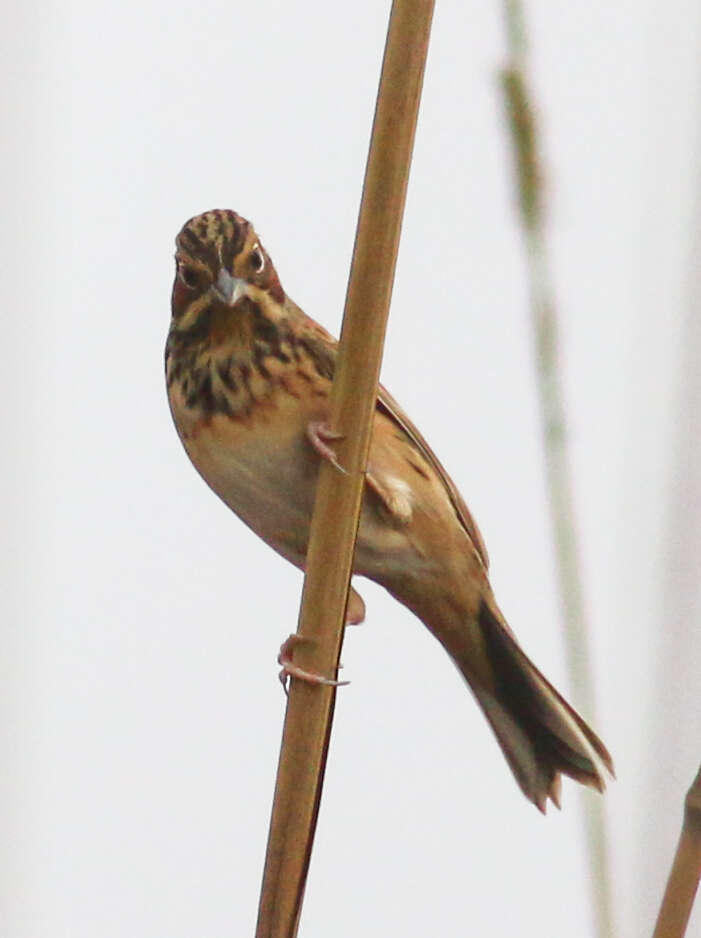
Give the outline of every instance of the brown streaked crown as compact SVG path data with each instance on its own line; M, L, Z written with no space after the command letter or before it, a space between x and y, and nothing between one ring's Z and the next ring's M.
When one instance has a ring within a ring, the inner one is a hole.
M187 221L176 238L176 260L181 277L176 276L173 294L173 312L176 317L194 296L204 293L216 279L221 268L268 294L276 303L284 303L285 296L273 265L250 222L231 210L213 210L194 217Z
M232 271L235 257L243 248L252 227L249 222L231 210L212 210L189 219L184 225L176 239L177 252L206 262L214 275L220 266Z

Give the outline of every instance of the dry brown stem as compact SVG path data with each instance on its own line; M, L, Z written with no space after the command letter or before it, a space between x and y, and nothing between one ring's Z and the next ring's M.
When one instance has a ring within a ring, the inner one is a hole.
M687 794L685 801L682 829L656 925L653 938L681 938L685 934L701 875L701 767Z
M337 670L378 380L433 9L433 0L393 0L345 308L337 371L332 390L330 425L344 436L335 448L346 475L327 463L320 467L298 631L303 640L295 647L295 663L308 670L332 676ZM259 910L256 938L292 938L296 935L318 812L335 699L335 688L308 684L292 679L288 701Z

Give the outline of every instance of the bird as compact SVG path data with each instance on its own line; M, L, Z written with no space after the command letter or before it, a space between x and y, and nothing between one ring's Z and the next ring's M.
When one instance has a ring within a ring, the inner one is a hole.
M165 350L167 394L176 430L192 463L208 485L241 520L278 553L299 568L304 569L317 478L322 459L339 467L333 445L338 436L329 425L329 396L337 358L337 340L286 296L275 268L252 224L233 211L216 209L191 217L177 234L171 320ZM544 813L549 799L560 808L562 775L602 792L614 770L611 756L601 740L529 659L498 608L488 578L489 561L483 538L459 491L420 432L383 385L378 387L353 572L380 584L422 621L448 654L472 690L524 795ZM286 642L279 658L287 675L318 682L333 682L295 667L293 642ZM347 621L361 622L366 612L361 596L351 587Z

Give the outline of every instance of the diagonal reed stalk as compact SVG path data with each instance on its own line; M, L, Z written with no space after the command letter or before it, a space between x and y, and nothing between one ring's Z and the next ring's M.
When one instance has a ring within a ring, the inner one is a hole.
M328 675L337 673L379 374L433 10L433 0L393 0L346 300L337 369L330 398L330 426L343 435L336 449L344 474L325 461L320 470L311 530L294 661L305 669ZM255 938L294 938L297 931L319 807L335 700L335 687L311 685L292 678L287 706Z
M686 796L682 828L678 845L655 928L653 938L684 938L701 876L701 767Z
M502 82L514 152L519 209L525 244L535 351L537 381L543 431L547 484L554 541L562 618L565 625L565 645L573 692L577 703L591 720L595 718L594 684L587 639L587 627L578 549L575 514L566 430L566 422L557 339L557 313L548 265L546 229L537 135L526 69L527 48L521 0L504 0L510 62L502 73ZM608 856L603 801L591 799L584 802L586 842L591 871L592 901L598 938L611 938L614 932Z

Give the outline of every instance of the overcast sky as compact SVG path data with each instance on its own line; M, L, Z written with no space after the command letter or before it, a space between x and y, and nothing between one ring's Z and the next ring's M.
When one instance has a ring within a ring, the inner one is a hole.
M159 3L28 2L9 7L1 59L7 192L2 230L4 310L3 506L6 528L2 628L0 852L3 932L11 938L193 938L253 934L284 705L274 657L295 624L302 578L230 514L189 466L166 409L162 354L169 316L173 239L185 218L210 208L233 208L254 222L289 295L335 333L340 322L389 3ZM621 938L650 933L677 835L682 802L701 755L701 541L700 114L701 9L697 3L538 3L528 4L534 80L542 129L553 275L562 317L562 346L587 599L599 696L596 726L615 758L618 778L606 795ZM528 652L556 685L568 691L547 514L522 246L515 218L509 158L497 78L506 51L499 4L437 3L382 377L423 431L465 495L487 539L497 599ZM480 713L451 663L417 620L374 585L362 583L368 621L346 637L343 659L351 686L340 691L322 812L299 935L544 935L593 936L581 830L581 796L566 782L562 810L543 817L521 796ZM698 909L688 935L701 937Z

